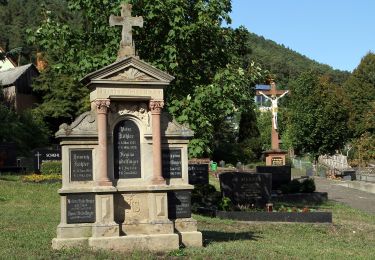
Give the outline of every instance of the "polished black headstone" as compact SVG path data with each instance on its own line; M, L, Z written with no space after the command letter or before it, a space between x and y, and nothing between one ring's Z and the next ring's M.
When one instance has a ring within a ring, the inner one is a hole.
M96 219L95 208L95 194L72 194L67 196L67 222L68 224L81 223L94 223Z
M61 161L61 150L59 149L49 150L51 149L35 149L34 151L33 149L34 161L34 171L36 172L40 172L41 167L42 163L52 161Z
M186 218L190 218L191 216L191 192L189 191L171 191L169 192L168 193L168 218L171 219Z
M188 166L188 170L189 184L193 185L202 184L209 184L209 171L208 164L189 164Z
M167 179L172 178L181 178L182 176L182 172L181 153L181 149L163 149L162 152L162 161L163 177Z
M71 181L88 181L93 180L93 176L92 155L92 150L72 150L70 153L71 177Z
M140 145L140 132L138 127L133 121L127 120L123 120L117 124L114 130L114 170L115 178L119 179L136 178L141 178L141 168Z
M234 205L239 205L263 207L270 200L271 192L271 174L269 173L260 174L256 173L238 172L226 172L219 175L221 191L223 197L228 197Z
M284 185L288 184L291 180L291 166L289 165L286 165L282 166L257 166L256 168L256 172L259 173L271 173L272 175L272 190L276 190L280 189L282 185Z

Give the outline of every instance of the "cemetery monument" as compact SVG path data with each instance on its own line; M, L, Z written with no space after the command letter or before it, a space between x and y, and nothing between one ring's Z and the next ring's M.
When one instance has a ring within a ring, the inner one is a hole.
M190 194L193 186L188 183L188 141L194 135L192 131L174 121L166 112L162 111L164 104L164 92L174 78L166 73L155 68L135 56L135 49L132 37L132 26L143 26L142 17L131 17L131 4L122 4L121 17L110 16L110 24L123 26L121 43L116 62L87 75L80 81L90 89L91 110L80 115L71 125L63 124L57 133L62 149L62 164L63 176L62 187L59 191L61 198L61 221L57 228L57 237L52 240L53 249L76 246L81 246L122 251L146 249L160 251L178 249L180 245L188 246L202 246L202 234L197 231L197 223L191 216Z
M272 79L270 83L272 89L266 92L265 90L266 94L261 91L257 92L262 95L267 99L271 101L272 119L271 145L271 150L264 152L266 159L266 166L280 166L285 165L286 151L281 150L279 147L278 122L277 124L278 102L278 100L284 96L289 92L282 90L277 90L275 82ZM265 95L269 94L270 96Z

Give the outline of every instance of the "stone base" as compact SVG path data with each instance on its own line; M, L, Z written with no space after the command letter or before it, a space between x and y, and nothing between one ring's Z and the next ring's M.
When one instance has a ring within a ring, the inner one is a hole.
M175 226L175 230L179 235L180 240L180 244L181 244L186 247L202 247L203 245L202 233L197 231L197 221L191 218L185 218L181 219L176 219L174 222Z
M174 250L179 248L179 239L178 234L160 234L156 235L134 235L117 237L89 238L88 241L89 246L95 249L102 249L118 251L148 250L151 251L167 251Z
M264 154L266 158L266 166L281 166L286 165L286 156L287 152L282 150L271 150L264 152Z
M121 225L122 228L121 233L123 235L135 235L142 234L140 235L159 234L173 234L173 223L169 220L161 220L157 221L140 222L136 223L128 223L126 222Z
M52 241L52 248L55 250L59 250L67 248L80 247L87 247L89 246L88 242L88 238L54 238Z

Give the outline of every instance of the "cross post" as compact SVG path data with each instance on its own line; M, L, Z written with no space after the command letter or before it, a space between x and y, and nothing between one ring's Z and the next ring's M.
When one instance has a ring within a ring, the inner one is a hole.
M139 16L131 17L132 4L122 4L121 6L121 16L117 16L111 15L109 18L109 22L110 26L114 26L118 25L122 26L121 40L120 44L120 48L118 54L118 60L127 56L135 56L135 49L132 37L132 27L136 26L143 27L143 17Z

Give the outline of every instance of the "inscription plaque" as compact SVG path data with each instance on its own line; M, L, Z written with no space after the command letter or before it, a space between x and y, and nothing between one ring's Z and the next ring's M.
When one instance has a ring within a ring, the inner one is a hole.
M114 170L115 178L120 179L137 178L141 178L141 170L140 147L140 134L138 126L132 121L128 120L123 120L117 124L114 130Z
M209 184L209 178L208 171L209 173L208 164L189 164L188 167L189 184L193 185L200 184Z
M181 155L181 150L179 149L163 149L162 152L162 161L163 173L163 177L168 179L171 178L181 178L182 176Z
M72 194L67 196L67 224L82 223L94 223L96 218L95 209L95 194Z
M70 154L71 174L71 181L88 181L93 180L92 159L92 150L72 150Z
M168 219L186 218L190 218L191 216L191 192L189 191L172 191L168 192Z
M236 205L252 205L262 207L270 200L271 192L271 179L272 177L270 173L257 173L235 172L226 172L219 175L220 182L220 186L222 193L223 197L227 197L231 199L232 203Z

